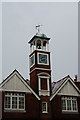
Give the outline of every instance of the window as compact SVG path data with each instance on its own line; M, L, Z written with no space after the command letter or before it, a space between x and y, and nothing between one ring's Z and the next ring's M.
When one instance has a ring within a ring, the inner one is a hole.
M47 90L47 78L41 78L41 90Z
M43 41L43 50L46 50L46 41Z
M35 61L34 56L35 58L34 53L30 58L30 67L32 67L35 63Z
M43 101L45 102L42 102L42 113L47 113L47 102Z
M37 49L41 49L41 41L39 40L37 40Z
M71 111L69 112L73 111L71 112L77 112L78 111L77 104L77 98L75 97L64 97L66 96L62 97L61 101L62 103L62 111L69 111L67 112Z
M7 93L9 92L5 93L4 104L4 109L7 110L24 110L25 108L25 94L23 93Z

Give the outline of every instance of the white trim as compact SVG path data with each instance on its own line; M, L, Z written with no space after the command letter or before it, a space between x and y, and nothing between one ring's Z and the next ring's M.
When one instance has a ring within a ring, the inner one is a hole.
M41 90L41 82L40 84L41 81L39 76L39 83L38 81L39 91Z
M21 93L11 92L12 93L6 92L10 94L6 94L4 97L4 110L12 110L17 111L15 110L21 111L25 111L25 92L24 95L19 95ZM10 99L10 108L5 108L5 97L9 97ZM19 108L19 98L24 98L24 108L22 109ZM12 99L13 97L17 98L17 105L16 103L17 107L18 108L12 108ZM16 93L17 95L13 95L13 93Z
M45 71L43 70L50 71L51 71L51 69L39 68L35 67L30 73L31 73L35 70L42 70Z
M66 81L61 85L63 86L59 86L61 87L57 89L59 90L55 91L55 92L50 98L50 102L54 97L61 89L65 84L67 81Z
M79 93L80 93L80 90L79 89L71 79L69 79L70 81Z
M42 75L47 76L49 76L49 79L51 77L48 73L44 72L40 72L42 73L37 74L38 76Z
M5 89L1 89L0 91L12 92L20 92L24 93L25 92L26 94L27 91L15 90ZM28 90L28 93L31 93L31 91L29 92Z
M39 91L39 96L42 96L40 95L45 96L50 96L50 91L46 90L43 90L43 89Z
M12 75L8 77L0 86L1 87L3 87L12 77L16 74L24 84L36 97L39 101L40 99L38 96L27 83L26 83L21 75L20 76L16 70L13 74L10 74Z
M45 76L37 76L40 78L44 78L49 79L51 77Z
M38 76L38 82L39 80L38 84L39 96L44 95L42 96L47 96L45 95L50 96L50 91L49 82L49 78L51 77L45 76ZM47 84L47 90L45 90L41 89L41 78L46 78Z
M66 94L68 96L76 97L80 96L80 95L72 95ZM66 95L63 93L57 93L57 95L61 95L60 96L62 95L64 96Z
M50 90L49 78L47 80L47 86L49 88L47 88L49 92Z
M15 71L11 76L10 75L8 79L3 81L0 85L0 88L4 86L2 85L5 85L16 73Z
M61 85L50 98L50 102L55 96L62 88L69 80L75 88L79 93L80 95L80 90L78 88L74 83L70 77L64 81Z
M69 97L65 96L62 96L61 101L64 100L66 104L65 105L65 110L62 109L62 112L78 112L77 97L67 96ZM76 101L76 110L73 110L73 105L72 101L76 100L74 101ZM67 103L69 99L71 105L71 109L69 111L68 108L68 104ZM62 106L62 105L61 104L61 106Z
M30 44L30 53L36 50L43 51L49 51L49 41L45 39L42 40L41 38L35 38ZM38 49L37 46L37 41L40 40L41 42L41 49ZM43 42L46 41L46 45L45 48L47 49L44 50L43 46ZM35 44L34 46L34 42L35 40ZM31 45L32 43L32 47Z
M33 54L29 57L29 63L30 65L29 66L30 66L30 68L35 65L35 53ZM33 57L34 58L34 63L31 65L31 57ZM34 56L34 57L33 56Z
M46 53L41 53L37 52L37 64L44 65L49 65L49 55ZM39 60L39 54L46 55L47 57L47 63L40 63Z
M44 101L42 103L42 113L48 113L48 108L47 110L48 105L47 107L47 103L48 102ZM46 109L45 111L43 111L43 104L44 104L45 102L46 106L45 105Z

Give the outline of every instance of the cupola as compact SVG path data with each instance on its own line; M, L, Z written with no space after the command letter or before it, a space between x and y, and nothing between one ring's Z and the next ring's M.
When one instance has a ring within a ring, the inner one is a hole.
M30 53L31 53L35 50L48 51L49 51L49 40L51 39L44 34L36 33L36 35L34 35L32 39L29 41L30 47Z

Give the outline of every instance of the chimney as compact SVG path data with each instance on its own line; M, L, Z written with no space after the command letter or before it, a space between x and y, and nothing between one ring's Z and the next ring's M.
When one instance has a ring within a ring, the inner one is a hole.
M77 82L77 75L75 75L74 82Z

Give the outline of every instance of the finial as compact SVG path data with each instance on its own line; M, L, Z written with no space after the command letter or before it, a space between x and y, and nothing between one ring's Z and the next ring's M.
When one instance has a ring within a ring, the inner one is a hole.
M39 24L35 26L37 27L36 28L38 32L36 33L40 33L40 27L43 26Z

